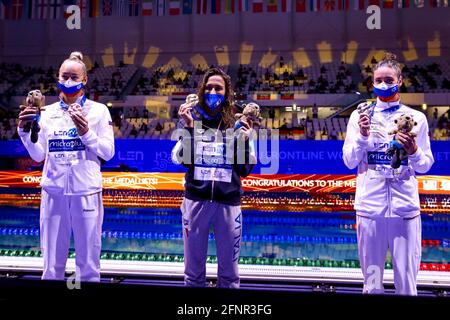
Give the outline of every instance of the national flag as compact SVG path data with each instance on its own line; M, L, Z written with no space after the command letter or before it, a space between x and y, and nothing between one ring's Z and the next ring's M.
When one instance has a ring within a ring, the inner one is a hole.
M128 12L127 4L128 0L116 0L115 7L114 5L113 11L113 15L116 16L126 16ZM114 4L114 1L113 2Z
M294 93L286 92L281 93L281 97L280 95L281 100L293 100L294 98Z
M262 1L264 0L252 0L252 11L255 13L261 13L263 10L263 3Z
M14 20L18 20L22 18L23 10L23 1L21 0L14 0L12 1L8 1L6 2L10 4L7 6L6 7L6 11L8 18Z
M347 11L349 7L349 0L338 0L338 10L341 11Z
M196 9L197 14L207 14L207 0L197 0L197 11Z
M48 10L49 12L48 1L46 0L37 0L36 5L34 8L34 12L33 17L35 19L47 19L48 17Z
M2 19L6 19L17 20L21 19L23 14L23 1L21 0L3 0L5 1L0 1L2 4Z
M0 1L0 20L4 20L5 18L5 11L6 9L2 1Z
M250 10L250 1L252 0L237 0L239 1L238 6L238 11L241 12L249 12Z
M101 6L100 0L91 0L93 1L89 1L88 16L91 17L96 17L100 16L100 4Z
M3 20L10 19L10 9L11 1L0 1L0 20Z
M178 0L169 0L169 15L179 15L181 11L180 5L180 1Z
M296 10L294 11L299 12L305 12L306 10L306 0L296 0Z
M291 12L292 10L292 0L281 0L281 12Z
M112 16L113 10L113 4L112 0L102 0L102 12L103 16Z
M409 8L410 6L410 0L398 0L398 8Z
M62 5L61 0L50 0L49 3L49 18L52 19L59 19L61 16Z
M354 2L354 7L353 5L354 10L365 10L365 0L353 0Z
M214 14L220 14L221 12L221 0L211 0L211 13Z
M166 7L165 0L157 0L157 16L164 16L165 14Z
M267 0L267 12L277 12L278 10L278 4L277 0Z
M153 12L153 1L151 0L143 0L142 5L142 15L145 16L151 16Z
M257 95L256 99L259 100L271 100L271 94L269 93L257 93Z
M235 13L235 4L236 0L225 0L225 4L224 13L227 14Z
M325 0L324 3L324 7L325 11L334 11L335 9L335 0Z
M24 18L26 18L27 14L28 4L29 1L25 0L0 0L0 4L2 4L2 15L4 19L18 20Z
M310 11L320 11L320 0L310 0Z
M1 6L1 10L0 15L1 13L1 19L4 20L11 19L11 12L12 6L11 8L12 2L12 0L2 0L4 1L0 1Z
M32 11L33 1L31 0L24 0L23 3L22 15L22 19L27 19L27 20L32 18Z
M139 15L139 11L140 7L139 0L129 0L128 5L128 16L137 16Z
M183 0L183 14L192 14L193 12L193 0Z
M76 5L78 5L80 9L80 17L83 18L87 17L88 16L88 12L87 1L85 0L77 0Z
M433 8L438 7L448 7L448 0L429 0L429 6Z
M389 9L393 9L394 7L394 0L383 0L383 8Z

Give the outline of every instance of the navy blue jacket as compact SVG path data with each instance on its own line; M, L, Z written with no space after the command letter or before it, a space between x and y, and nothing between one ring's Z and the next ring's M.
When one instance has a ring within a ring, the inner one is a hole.
M210 200L229 205L240 205L240 199L243 192L240 179L249 175L255 164L250 164L250 147L249 140L239 141L236 134L227 138L225 130L221 129L223 139L220 141L215 141L220 137L205 135L205 131L209 129L217 129L220 123L220 119L216 120L202 120L202 129L197 128L194 134L194 128L185 128L190 134L182 138L174 149L174 158L188 169L185 176L185 197L191 200ZM178 128L184 128L185 124L181 119L178 124ZM190 157L183 157L186 150L190 150ZM240 159L238 153L244 147Z

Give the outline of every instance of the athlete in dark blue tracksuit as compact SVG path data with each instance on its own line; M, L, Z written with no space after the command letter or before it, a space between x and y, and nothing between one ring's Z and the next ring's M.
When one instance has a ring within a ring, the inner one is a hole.
M209 230L213 225L216 242L218 263L218 287L239 288L238 264L242 231L242 215L240 207L240 199L242 192L240 177L246 177L251 171L255 161L254 155L250 152L251 123L243 123L243 127L234 133L234 120L233 95L229 76L219 69L212 68L206 72L200 87L198 100L181 105L179 111L180 119L179 128L185 128L185 133L174 149L172 156L174 160L188 168L185 178L185 197L181 206L182 213L185 262L185 285L190 286L206 286L206 264Z

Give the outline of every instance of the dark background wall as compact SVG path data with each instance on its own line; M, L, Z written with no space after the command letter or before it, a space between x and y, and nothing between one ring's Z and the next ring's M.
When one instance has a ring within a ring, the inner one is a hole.
M333 61L339 61L344 57L351 63L354 57L356 62L363 62L372 54L371 50L391 50L407 60L450 56L450 10L446 8L433 9L429 8L417 9L411 8L403 10L381 10L381 30L367 30L366 21L369 16L365 11L289 13L243 13L231 15L193 15L138 17L106 17L81 19L81 30L68 30L64 19L54 20L40 20L0 21L0 61L43 66L59 64L71 50L79 50L86 54L91 61L96 61L100 64L118 63L126 54L136 50L136 54L127 61L137 65L143 65L146 54L150 51L159 52L152 56L158 65L166 64L173 56L186 64L197 53L202 55L208 64L217 64L215 49L227 51L232 65L241 62L240 53L244 46L253 46L251 59L253 63L259 63L263 55L269 52L276 55L283 55L286 63L292 60L294 51L303 49L311 61L321 61L319 53L326 54L328 44ZM349 43L355 48L348 50ZM429 48L438 50L429 52ZM417 52L409 51L411 47Z

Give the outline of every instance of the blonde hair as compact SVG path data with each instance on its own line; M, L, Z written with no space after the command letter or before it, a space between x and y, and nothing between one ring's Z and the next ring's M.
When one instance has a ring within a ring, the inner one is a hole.
M401 76L401 72L402 68L401 64L397 61L397 56L394 54L389 52L385 52L385 57L372 67L373 72L375 72L378 68L383 67L388 67L392 69L396 72L398 78L402 77Z
M68 61L74 61L80 64L82 64L81 65L83 69L84 77L87 78L87 68L84 62L83 61L83 55L81 52L77 51L74 51L70 53L69 58L65 59L61 65Z

